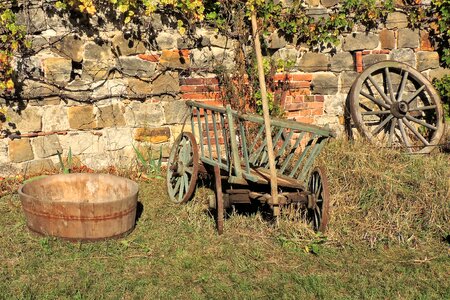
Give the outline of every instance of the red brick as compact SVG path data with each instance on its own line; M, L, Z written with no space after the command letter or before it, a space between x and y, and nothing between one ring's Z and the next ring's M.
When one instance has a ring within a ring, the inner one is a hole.
M294 103L303 103L305 99L305 96L301 95L297 95L293 100Z
M219 82L217 78L193 78L187 77L185 78L180 78L180 84L183 85L204 85L219 84Z
M370 50L363 50L362 53L362 55L367 55L372 53L372 51Z
M219 91L220 89L218 85L210 85L206 86L202 85L201 86L189 85L183 85L185 86L181 86L180 89L183 92L208 92Z
M216 99L220 97L220 94L218 93L210 92L208 93L183 93L182 96L183 99L196 99L200 100L203 99Z
M310 95L311 93L310 89L297 89L293 91L291 91L292 96L293 95Z
M291 103L293 104L289 104L285 106L285 110L290 112L293 111L297 111L303 109L305 107L305 103Z
M316 95L314 99L315 99L316 102L324 102L324 96L322 95Z
M434 47L433 47L429 36L429 32L421 30L420 33L420 50L425 51L434 51Z
M316 108L318 109L312 109L310 110L311 114L311 115L315 115L318 116L323 115L323 109L322 109Z
M292 80L295 81L312 81L312 76L313 78L312 74L292 74Z
M310 102L306 103L308 108L317 108L322 109L324 105L324 103L322 102Z
M363 68L362 52L361 51L357 51L355 54L356 67L356 71L359 73L362 73L363 69Z
M305 81L298 81L296 82L291 82L289 85L289 87L293 89L304 88L310 88L311 82Z
M290 74L278 73L280 74L276 74L273 76L273 80L276 81L285 81L290 80L289 75Z
M311 124L315 121L314 120L312 117L305 117L299 116L301 117L297 117L295 118L297 122Z
M156 54L139 54L138 56L140 59L152 62L158 62L160 58L160 56Z

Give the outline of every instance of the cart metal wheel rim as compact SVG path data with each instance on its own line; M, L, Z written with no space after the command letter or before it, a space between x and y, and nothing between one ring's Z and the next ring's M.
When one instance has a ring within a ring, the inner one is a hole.
M308 186L310 192L315 196L316 200L316 204L314 208L308 210L307 215L308 219L312 224L314 230L324 233L326 230L329 218L329 196L330 198L328 182L325 171L323 167L316 167L312 172L310 178Z
M197 144L194 135L188 132L184 132L179 135L172 148L169 158L167 169L167 183L170 200L176 203L186 203L192 196L196 187L199 167L199 157Z
M350 110L353 121L359 133L365 138L381 146L396 148L405 148L408 152L423 153L429 153L438 145L444 133L443 109L440 97L430 82L417 70L405 64L393 61L384 61L371 66L361 73L354 83L350 93Z

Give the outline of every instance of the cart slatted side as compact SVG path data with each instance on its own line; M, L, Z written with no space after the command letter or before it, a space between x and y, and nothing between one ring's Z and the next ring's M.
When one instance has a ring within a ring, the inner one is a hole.
M265 139L264 122L261 116L250 114L240 114L232 109L229 105L225 108L211 106L191 101L186 102L191 110L191 130L199 141L200 159L210 165L217 165L223 170L230 173L230 182L239 182L244 179L255 182L261 181L261 174L269 168L267 143ZM272 136L277 170L280 177L296 180L303 185L316 157L319 154L327 139L334 135L330 130L289 120L271 119Z

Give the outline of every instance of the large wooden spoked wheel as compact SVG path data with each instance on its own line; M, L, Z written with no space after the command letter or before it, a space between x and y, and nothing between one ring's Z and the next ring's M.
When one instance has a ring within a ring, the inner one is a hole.
M443 108L439 95L428 80L417 70L405 64L393 61L385 61L373 65L366 69L355 81L350 92L350 110L353 121L359 133L369 140L381 146L407 149L408 152L423 153L429 153L438 145L444 133Z
M172 148L170 153L167 170L167 185L170 199L176 203L184 203L188 201L193 194L194 190L195 190L199 167L199 157L197 144L194 135L188 132L184 132L179 135Z
M330 196L329 192L328 181L325 171L322 167L316 167L312 172L310 178L308 186L309 190L315 197L315 202L313 207L308 208L307 215L308 220L311 222L315 231L325 232L328 223L329 217L329 200Z

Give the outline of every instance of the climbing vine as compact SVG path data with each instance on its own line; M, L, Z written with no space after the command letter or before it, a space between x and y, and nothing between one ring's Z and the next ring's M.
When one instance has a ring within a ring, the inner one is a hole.
M229 37L240 41L242 46L248 44L248 39L250 27L248 17L251 10L256 9L263 34L267 36L277 30L289 41L295 44L306 44L319 50L324 47L332 47L340 42L339 37L342 33L351 32L357 25L359 30L364 29L368 31L385 21L389 13L397 9L393 0L382 1L370 0L347 0L328 10L327 14L323 16L312 16L308 13L306 0L293 1L292 5L284 6L282 1L264 0L58 0L51 5L61 11L75 11L90 17L101 14L106 6L116 12L119 19L125 24L132 23L139 20L143 15L150 15L156 12L175 15L178 20L178 28L181 33L185 33L190 26L202 22L217 29ZM26 38L26 27L17 24L17 19L11 7L18 3L14 0L0 3L0 93L14 93L14 55L22 52L30 45ZM404 0L404 5L400 8L407 13L410 22L413 27L422 27L427 26L432 32L436 42L440 47L442 62L444 66L450 66L450 51L449 47L450 29L450 0L432 0L430 6L419 5L420 1L414 0ZM239 47L237 54L243 56L243 65L247 64L247 74L253 62Z

